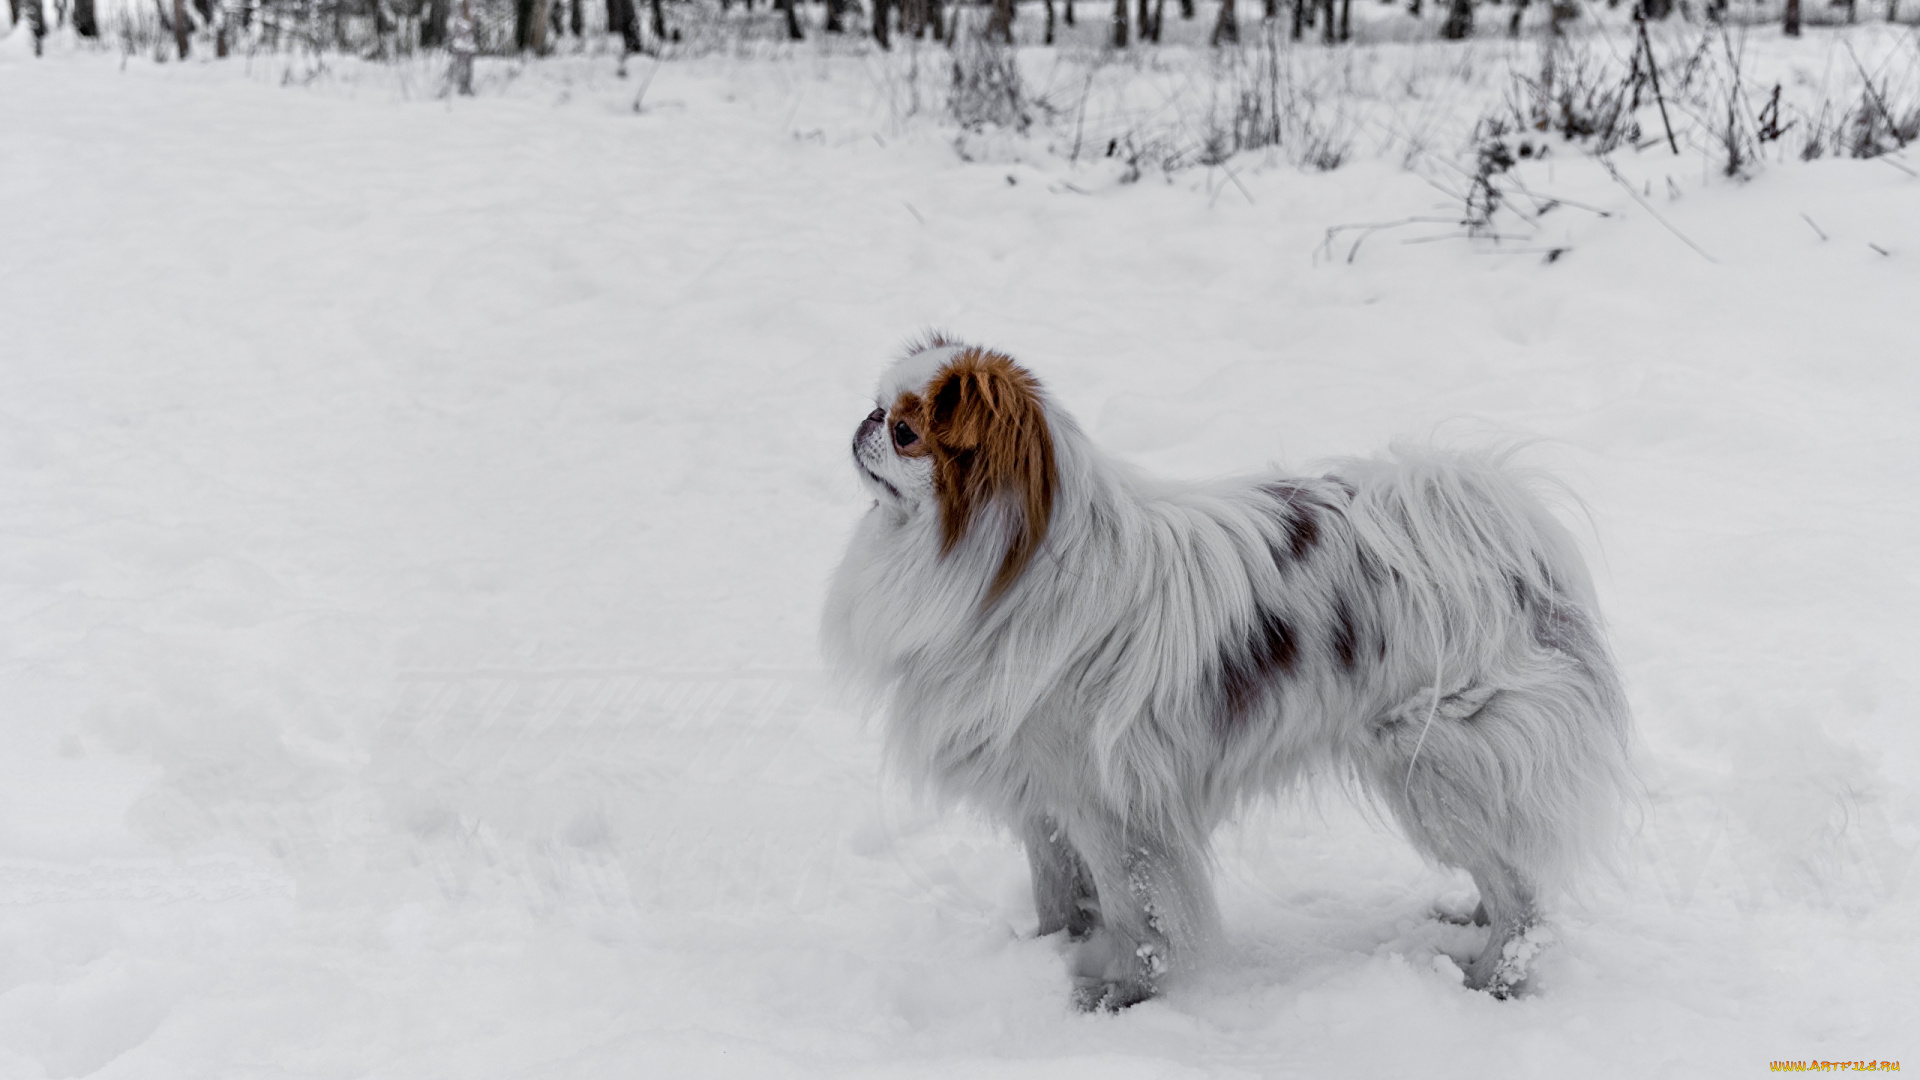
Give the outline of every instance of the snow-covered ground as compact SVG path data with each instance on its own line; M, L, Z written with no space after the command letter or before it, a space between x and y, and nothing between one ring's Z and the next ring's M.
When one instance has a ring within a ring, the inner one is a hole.
M1571 147L1518 170L1529 191L1561 202L1522 243L1418 225L1326 243L1329 227L1460 212L1391 153L1316 174L1258 157L1124 184L1119 166L1002 144L966 163L938 123L902 117L870 61L819 55L664 64L639 110L607 60L482 70L482 97L448 104L393 75L283 87L280 61L168 64L55 50L36 63L11 41L0 64L0 1077L597 1077L1754 1076L1779 1059L1920 1061L1920 677L1920 181L1916 156L1771 165L1743 183L1659 148L1616 155L1619 181ZM1220 877L1233 957L1199 985L1112 1017L1073 1013L1056 944L1035 939L1018 848L973 820L921 810L879 776L875 739L819 669L813 630L824 581L862 504L845 453L874 376L898 343L927 324L996 344L1031 364L1104 445L1153 469L1198 476L1375 448L1394 436L1540 440L1528 454L1576 490L1645 742L1646 808L1626 867L1562 909L1533 996L1502 1003L1464 990L1449 960L1482 933L1432 916L1471 907L1470 883L1422 865L1399 838L1335 794L1269 809L1223 837Z

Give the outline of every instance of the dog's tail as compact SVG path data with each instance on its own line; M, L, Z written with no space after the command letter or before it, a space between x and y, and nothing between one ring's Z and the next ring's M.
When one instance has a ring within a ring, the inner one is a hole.
M1567 881L1574 868L1616 854L1623 809L1633 801L1630 720L1625 694L1596 609L1593 584L1574 537L1553 515L1540 489L1548 482L1512 467L1510 453L1461 454L1396 446L1386 457L1339 463L1335 472L1354 488L1349 514L1363 570L1387 599L1381 608L1388 680L1408 693L1383 723L1393 729L1371 753L1372 784L1395 806L1424 797L1470 802L1447 845L1468 844L1541 880ZM1465 852L1429 852L1457 865Z
M1335 473L1354 487L1350 515L1363 558L1371 559L1370 571L1384 572L1418 605L1452 617L1454 634L1480 636L1495 626L1458 624L1464 618L1504 621L1510 606L1488 602L1497 597L1535 597L1593 608L1594 594L1590 577L1573 536L1551 513L1541 492L1553 481L1512 467L1512 451L1468 454L1396 445L1387 456L1339 462ZM1571 500L1571 493L1560 487L1555 493Z

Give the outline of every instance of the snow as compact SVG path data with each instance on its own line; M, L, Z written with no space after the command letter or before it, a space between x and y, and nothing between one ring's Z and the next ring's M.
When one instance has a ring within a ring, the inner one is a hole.
M1125 183L1121 167L1010 138L962 144L929 117L902 117L875 61L813 52L664 64L644 93L600 59L481 69L479 99L435 101L427 67L306 69L269 59L163 65L54 48L39 62L10 45L0 60L0 575L0 1077L1010 1076L1752 1076L1773 1059L1914 1059L1920 828L1918 575L1920 160L1774 162L1743 183L1659 148L1616 155L1622 183L1570 147L1519 169L1529 188L1566 201L1520 246L1405 229L1326 240L1331 226L1459 212L1419 174L1382 152L1320 174L1259 157ZM862 502L844 451L883 360L927 324L993 343L1030 363L1103 445L1152 469L1195 477L1372 449L1395 437L1519 439L1578 496L1645 745L1646 806L1621 870L1561 905L1530 996L1503 1002L1462 990L1453 961L1484 932L1433 917L1472 911L1471 883L1425 866L1374 816L1332 794L1264 809L1222 837L1220 879L1232 956L1198 985L1112 1017L1074 1014L1056 943L1036 940L1018 847L972 819L927 811L880 776L876 737L818 668L818 598Z

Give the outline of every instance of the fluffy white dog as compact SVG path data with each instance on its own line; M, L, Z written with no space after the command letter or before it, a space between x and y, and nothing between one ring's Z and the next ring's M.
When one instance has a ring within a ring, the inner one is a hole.
M1473 876L1489 938L1465 969L1469 985L1506 997L1525 980L1539 895L1611 838L1629 779L1629 714L1594 606L1590 580L1570 536L1499 459L1414 451L1336 462L1326 475L1187 485L1150 480L1102 456L1028 372L1004 355L935 337L891 367L853 441L854 464L876 497L833 580L823 625L828 654L840 669L879 696L892 763L936 792L972 804L1014 829L1026 843L1041 934L1067 931L1075 940L1075 1001L1084 1008L1119 1009L1150 996L1194 965L1218 930L1207 872L1210 833L1242 803L1280 789L1313 765L1346 769L1387 805L1423 855Z

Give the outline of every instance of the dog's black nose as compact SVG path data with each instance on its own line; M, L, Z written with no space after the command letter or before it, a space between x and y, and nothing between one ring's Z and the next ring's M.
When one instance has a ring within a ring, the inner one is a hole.
M884 410L877 408L865 418L856 431L855 442L856 446L861 442L874 430L881 426L884 422L886 414Z

